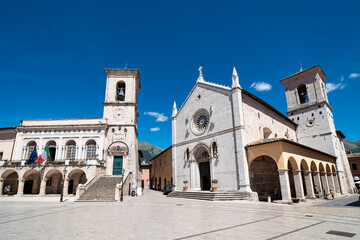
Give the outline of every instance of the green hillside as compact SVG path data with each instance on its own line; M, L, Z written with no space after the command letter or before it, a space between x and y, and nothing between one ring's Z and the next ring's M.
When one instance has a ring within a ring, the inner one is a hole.
M360 140L359 140L355 142L347 140L344 140L344 144L346 151L350 150L353 153L360 153Z
M141 158L141 162L149 163L150 158L151 159L163 151L164 150L160 148L145 141L141 141L143 142L139 142L139 150L141 150L143 155L143 158Z

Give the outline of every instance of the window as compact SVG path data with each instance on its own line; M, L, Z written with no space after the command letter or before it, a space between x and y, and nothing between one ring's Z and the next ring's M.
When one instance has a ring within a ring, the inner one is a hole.
M352 163L352 169L355 170L359 170L357 168L357 164L356 163Z
M298 91L300 102L301 104L309 102L308 95L306 87L306 85L301 85L298 87Z
M190 152L188 147L186 150L186 160L189 160L190 158Z
M91 140L86 143L86 159L93 159L97 157L96 150L96 142L93 140Z
M29 142L26 148L26 153L25 158L28 159L29 159L31 154L36 146L36 143L34 141L30 141L32 142Z
M119 101L125 101L125 84L124 82L120 82L117 84L116 93L116 100Z
M66 143L66 159L69 159L74 160L76 156L76 145L75 141L71 140Z
M46 145L50 146L49 147L49 151L50 155L49 159L50 161L54 161L55 160L56 152L56 142L54 141L49 141Z
M213 142L212 144L212 148L214 158L216 155L217 157L218 151L216 142Z
M270 137L272 133L272 132L269 128L265 127L264 129L263 127L263 138L266 139L270 138Z
M0 152L0 160L4 159L3 158L3 152Z

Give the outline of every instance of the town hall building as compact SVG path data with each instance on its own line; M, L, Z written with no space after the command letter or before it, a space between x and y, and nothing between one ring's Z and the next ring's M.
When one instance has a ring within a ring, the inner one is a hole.
M325 85L326 77L320 66L316 66L300 71L280 81L284 85L288 108L286 116L267 103L245 90L240 85L238 75L234 67L232 78L232 86L228 87L208 82L203 77L201 67L199 77L194 87L179 110L174 102L172 118L172 142L173 176L175 188L175 193L181 191L186 184L190 191L208 191L215 183L219 191L240 193L240 199L266 200L270 198L285 202L290 202L294 199L303 200L307 198L315 198L333 191L340 194L353 193L354 184L342 140L345 136L335 128L331 107L328 101Z
M114 199L116 186L123 183L125 194L135 189L140 179L139 172L137 129L138 107L138 92L141 88L138 70L124 69L104 69L107 76L103 118L70 119L22 120L19 126L0 129L0 196L15 195L19 196L28 195L38 195L42 196L62 193L66 196L76 194L79 199L92 200L103 198ZM35 147L39 155L46 147L50 150L47 162L26 164Z

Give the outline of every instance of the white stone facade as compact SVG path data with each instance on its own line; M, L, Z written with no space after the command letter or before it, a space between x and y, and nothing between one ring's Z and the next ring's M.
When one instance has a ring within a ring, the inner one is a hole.
M333 143L337 138L330 107L327 102L327 96L319 73L309 78L307 74L313 70L306 70L299 76L299 83L285 84L289 118L285 116L265 102L240 87L238 76L234 68L232 80L232 88L204 81L200 67L200 75L194 87L179 110L174 102L172 121L173 172L175 191L183 190L184 180L188 182L189 190L195 191L200 190L209 190L212 180L216 179L218 183L216 185L221 191L238 191L248 193L248 197L252 198L251 193L249 171L249 162L253 159L247 159L247 145L254 142L270 139L284 139L283 141L299 143L309 147L311 151L316 152L320 150L331 157L341 159L339 152ZM304 194L304 187L301 182L300 169L291 173L295 180L289 181L288 166L279 166L277 175L280 180L283 194L287 194L286 199L291 197L290 185L296 184L296 192ZM297 99L291 89L296 87L302 82L308 85L309 100L318 97L316 106L307 103L299 108ZM320 114L318 104L321 104L321 109L324 117L320 119L312 129L304 129L304 120L294 120L298 119L309 119L315 114ZM305 141L310 134L317 134L327 143L327 147L318 147L324 144ZM337 164L341 185L342 179L343 164Z
M0 152L3 156L0 160L0 171L1 193L5 194L4 190L6 182L12 186L11 192L21 196L24 192L31 194L59 193L58 187L59 181L65 177L64 193L75 193L75 185L84 184L94 178L100 173L107 175L130 175L135 178L130 182L135 182L134 189L139 179L138 147L137 136L137 119L138 115L137 108L138 92L140 88L139 70L119 69L105 69L107 79L103 118L71 119L23 120L18 127L0 129ZM26 162L35 145L39 156L47 145L49 147L50 157L46 163L42 163L27 165ZM55 186L52 192L48 187L55 181ZM26 180L32 182L32 192ZM118 162L115 169L114 162L116 157Z

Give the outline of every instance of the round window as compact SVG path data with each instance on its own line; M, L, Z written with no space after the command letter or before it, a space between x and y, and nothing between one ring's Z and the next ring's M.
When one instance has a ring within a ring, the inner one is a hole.
M198 133L203 133L207 128L209 124L210 120L210 118L208 112L205 110L201 111L200 111L194 116L193 121L193 130Z

